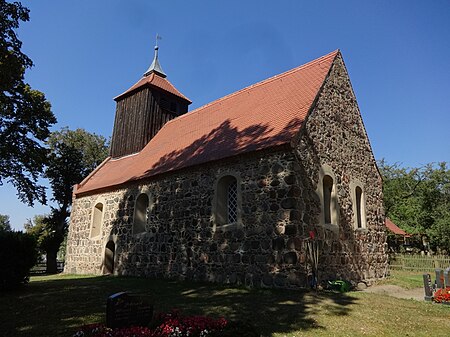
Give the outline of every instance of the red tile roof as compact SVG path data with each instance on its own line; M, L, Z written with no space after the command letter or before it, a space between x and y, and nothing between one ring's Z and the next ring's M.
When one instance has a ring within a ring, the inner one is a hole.
M128 182L187 167L240 154L289 143L298 132L322 85L339 50L333 52L301 66L248 87L224 97L170 121L160 130L140 153L121 158L107 160L79 185L76 194L84 193L108 187L117 186ZM131 90L142 84L138 82Z
M385 219L385 224L388 229L395 234L406 236L409 236L406 232L401 229L396 225L388 218Z
M141 79L130 88L128 90L114 98L116 101L123 97L140 88L147 85L153 87L160 88L177 96L189 102L189 104L192 103L189 99L180 92L165 78L154 73L151 73L150 75L142 77Z

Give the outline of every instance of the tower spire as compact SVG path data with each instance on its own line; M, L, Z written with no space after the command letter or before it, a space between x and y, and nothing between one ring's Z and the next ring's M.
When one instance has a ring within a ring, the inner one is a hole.
M146 72L144 73L144 77L148 76L149 75L154 72L155 73L162 77L167 77L167 76L162 69L162 68L158 60L158 51L159 47L158 46L158 42L161 38L162 37L158 35L160 34L156 34L156 43L154 49L155 51L154 58L150 66Z

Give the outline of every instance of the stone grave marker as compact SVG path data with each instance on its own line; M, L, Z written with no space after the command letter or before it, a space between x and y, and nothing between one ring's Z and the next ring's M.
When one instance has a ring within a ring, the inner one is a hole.
M435 269L436 277L436 286L439 290L439 288L444 288L444 271L441 269Z
M153 312L153 306L139 296L129 294L125 292L119 292L108 297L107 302L107 308L106 317L107 327L112 328L117 328L135 326L148 326L152 318Z
M431 278L430 274L423 274L423 278L425 294L425 298L424 296L425 301L432 301L433 296L433 292Z
M445 287L450 287L450 280L449 276L450 272L450 267L446 269L445 268L444 275L444 279Z

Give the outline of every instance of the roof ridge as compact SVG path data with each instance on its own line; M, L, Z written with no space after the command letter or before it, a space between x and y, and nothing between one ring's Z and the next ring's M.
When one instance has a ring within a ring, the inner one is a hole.
M199 111L208 107L222 102L223 101L235 96L240 93L245 92L249 90L272 82L278 79L286 76L296 72L302 69L313 65L321 61L326 58L338 53L339 49L334 50L334 51L315 59L279 74L275 75L243 88L221 97L213 101L199 107L187 113L177 117L167 122L163 127L168 124L177 122L183 118L188 117L194 114L199 112Z

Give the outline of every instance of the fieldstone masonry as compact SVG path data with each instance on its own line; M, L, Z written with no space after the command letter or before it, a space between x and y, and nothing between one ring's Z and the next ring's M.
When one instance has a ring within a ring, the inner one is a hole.
M303 183L302 190L310 192L310 198L314 199L314 191L318 183L319 171L324 164L331 166L337 181L339 212L339 231L333 235L322 235L323 245L320 264L327 267L322 274L324 278L343 278L349 280L367 280L385 277L387 269L387 249L382 200L382 180L374 158L345 66L340 56L335 61L315 107L300 134L300 139L296 149L297 157L302 169L299 176ZM353 223L353 209L350 186L353 181L359 181L364 189L366 210L365 215L367 224L366 228L356 229ZM305 223L312 227L319 222L320 205L317 201L311 204L311 211ZM329 232L329 228L324 226L321 232Z
M104 270L105 245L112 240L115 244L114 263L114 274L166 278L197 280L262 287L300 288L308 286L311 277L306 245L310 230L314 231L320 241L319 280L340 278L357 282L384 277L387 269L386 236L384 229L384 213L382 205L382 184L345 67L340 55L335 61L313 110L305 121L297 139L289 146L283 146L161 175L120 188L93 195L78 196L74 199L68 241L65 272L102 274ZM213 208L216 180L225 173L238 177L242 202L240 206L241 220L236 226L223 228L214 225ZM339 208L339 224L318 226L321 213L320 201L316 192L319 181L319 173L324 164L330 166L335 173ZM366 226L363 230L354 228L350 183L356 179L364 186ZM146 191L150 197L147 226L144 233L133 235L134 202L139 194ZM101 236L89 238L93 207L101 199L104 205Z

